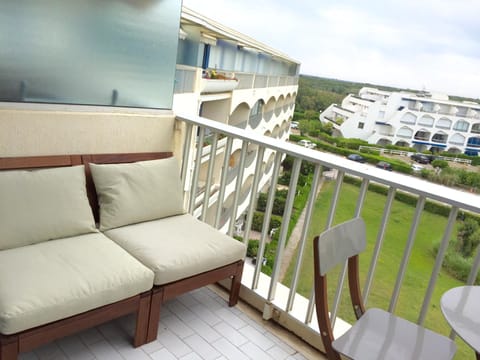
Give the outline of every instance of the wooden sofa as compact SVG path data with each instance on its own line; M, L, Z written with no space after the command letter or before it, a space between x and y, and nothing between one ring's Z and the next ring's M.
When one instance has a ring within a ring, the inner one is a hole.
M2 299L0 298L0 360L6 360L17 359L18 353L32 350L41 345L82 330L130 313L135 313L137 321L133 345L139 346L156 339L161 307L164 302L178 295L203 286L228 278L232 278L229 305L234 306L238 301L239 292L243 267L243 256L237 256L240 252L237 244L244 245L229 238L228 243L235 248L236 260L199 273L193 273L178 279L166 282L154 280L150 289L126 298L67 317L13 333L1 334ZM79 165L84 165L88 198L97 222L99 221L99 209L98 200L90 169L89 163L102 164L110 164L131 163L139 161L162 159L172 156L172 153L99 154L30 157L0 158L0 170L37 169L45 168L68 167ZM121 242L109 240L114 244L119 244L122 250L126 250L133 262L137 261L148 270L148 264L144 264L127 250L123 248ZM226 236L211 228L205 228L206 233L211 232L212 237ZM153 278L158 276L159 269L150 269ZM47 241L51 247L55 245L54 241ZM197 225L204 227L209 226L203 223ZM196 239L196 234L192 233L192 239ZM0 296L2 284L0 277ZM130 241L137 241L134 236ZM188 213L181 216L189 217ZM158 189L163 189L160 183ZM189 218L188 221L198 221ZM0 255L4 250L0 250Z

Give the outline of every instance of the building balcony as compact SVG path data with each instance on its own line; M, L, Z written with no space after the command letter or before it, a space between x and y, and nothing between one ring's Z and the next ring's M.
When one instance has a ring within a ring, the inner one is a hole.
M228 92L233 90L237 88L238 84L238 79L231 79L224 77L219 78L202 78L200 81L200 93L211 93Z
M222 298L223 292L215 287L204 288L179 297L162 308L158 339L135 350L129 342L135 319L127 317L52 343L21 356L25 359L64 358L107 359L256 359L260 358L287 359L321 359L322 344L318 330L314 306L311 256L313 235L318 231L312 226L320 224L323 229L330 227L344 218L374 214L375 222L367 224L369 236L368 253L361 255L363 296L369 306L380 307L446 335L450 333L439 311L439 298L448 288L474 282L480 270L480 252L475 253L472 269L466 281L456 280L440 269L458 219L468 213L480 215L480 201L477 195L430 183L417 178L350 161L342 157L303 147L232 126L199 117L177 116L175 121L180 124L182 143L177 146L183 150L175 156L182 160L182 183L188 210L202 218L212 219L210 224L231 235L237 233L237 221L244 218L243 239L254 238L251 229L258 191L268 188L268 196L265 217L270 218L283 160L287 154L293 158L290 180L276 248L266 270L260 261L254 262L247 257L242 281L241 304L230 309ZM230 174L229 168L233 141L243 144L235 165L235 192L225 197ZM336 320L335 333L342 333L350 320L341 302L335 301L330 313ZM257 258L263 258L272 245L268 228L264 227L259 235ZM310 178L312 185L308 191L299 182L302 161L310 163L314 170ZM406 216L399 217L396 195L402 198L409 194L414 200ZM214 140L208 153L204 147L206 134L217 134L222 142L222 153L217 152ZM211 175L218 165L220 180L209 176L200 180L201 165L206 162L214 165L206 171ZM445 214L441 219L427 211L433 204L443 205ZM425 239L439 242L437 255L432 256L429 249L425 249ZM331 286L339 296L343 288L344 269L339 269L339 282ZM458 339L460 360L473 356ZM307 199L304 210L295 208L295 198L302 194ZM407 229L405 238L395 238L394 223ZM372 200L369 185L383 188L383 194ZM210 206L197 207L200 187ZM301 211L301 219L295 225L291 223L295 211ZM346 214L340 210L344 197L350 206ZM317 197L320 186L328 188L325 196ZM417 260L426 256L430 256L419 268ZM408 289L414 289L415 297L408 296ZM284 338L282 328L289 330L289 335ZM213 161L223 155L222 162ZM208 211L213 211L213 216L206 216ZM328 176L322 172L329 168Z
M480 198L475 195L428 182L412 176L386 172L369 165L354 163L338 156L314 150L308 149L202 118L177 117L177 121L187 122L187 132L196 133L198 127L223 134L230 139L243 142L235 179L235 189L228 201L229 211L220 211L212 223L231 235L238 234L238 220L244 218L243 239L252 239L251 226L255 209L255 203L267 162L267 151L270 157L267 165L273 168L273 177L268 186L269 192L275 191L283 157L288 154L294 158L288 193L281 227L278 231L278 245L267 276L261 263L248 259L244 270L242 298L263 314L264 319L277 322L302 338L313 347L324 350L319 336L312 294L313 283L305 284L302 279L311 276L311 263L307 260L311 257L312 224L322 222L327 228L339 221L337 210L344 192L351 204L350 192L352 179L359 183L355 191L356 203L351 206L350 217L373 211L377 212L376 221L371 227L370 251L360 259L364 262L363 295L371 306L380 307L441 333L448 335L450 331L439 311L439 296L449 288L462 285L466 282L454 279L441 268L446 249L455 236L451 233L460 214L469 212L480 215ZM310 190L304 213L304 221L298 226L296 239L288 229L294 210L294 199L301 185L297 184L302 161L312 163L315 169L313 176L313 190L320 183L325 183L322 168L330 168L329 179L333 170L335 182L330 185L331 197L330 203L323 205L324 210L321 218L314 210L317 203L316 191ZM434 240L440 242L440 251L429 259L427 268L417 269L410 260L427 255L422 250L425 238L431 238L432 223L426 221L431 203L445 206L445 216L434 225L439 231ZM401 197L408 194L414 199L408 219L398 219L395 212L397 194ZM342 304L338 302L331 312L337 316L336 331L340 333L350 325L342 320L351 321ZM379 204L374 204L367 200L371 183L385 188ZM264 258L270 237L266 228L261 232L257 258ZM405 238L394 240L395 236L390 229L399 220L407 230ZM195 170L194 158L195 144L191 145L184 154L183 162ZM247 164L248 146L258 146L252 181L252 165ZM229 173L225 172L222 176L217 202L225 205L224 193ZM468 282L472 283L478 274L480 266L480 253L477 252ZM388 249L392 241L401 241L402 245L396 254L391 254ZM388 273L385 289L380 289L377 284ZM251 181L251 191L247 198L244 191L245 183ZM412 286L419 298L413 299L407 295ZM468 354L468 349L459 341L460 354ZM333 288L343 289L343 280ZM273 203L273 195L267 205L267 210ZM443 281L445 277L449 279L448 284Z

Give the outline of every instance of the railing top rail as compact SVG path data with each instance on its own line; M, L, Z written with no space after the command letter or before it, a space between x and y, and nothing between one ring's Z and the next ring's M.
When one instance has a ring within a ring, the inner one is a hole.
M291 143L282 141L261 135L254 132L242 129L208 119L197 116L192 116L177 114L176 119L191 124L209 128L235 138L243 140L311 162L343 171L349 174L392 187L419 195L469 211L480 213L480 196L430 182L410 176L393 172L388 172L382 169L378 169L370 165L354 162L340 156L307 148Z

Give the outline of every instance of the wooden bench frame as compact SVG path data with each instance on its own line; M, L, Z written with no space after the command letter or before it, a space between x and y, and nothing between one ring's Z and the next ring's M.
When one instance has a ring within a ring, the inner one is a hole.
M229 306L234 306L238 303L244 261L241 260L228 265L187 278L159 286L154 286L152 290L135 296L64 319L10 335L0 334L0 360L16 360L19 353L28 351L57 339L100 324L131 313L136 313L136 328L133 341L133 346L137 347L155 340L157 336L161 308L163 303L181 294L227 278L232 278L229 301ZM16 157L0 158L0 170L8 170L31 169L85 165L87 193L96 221L99 216L98 202L88 163L105 164L112 163L124 163L165 158L173 156L172 152L155 152L153 153L131 153L41 156L29 157Z

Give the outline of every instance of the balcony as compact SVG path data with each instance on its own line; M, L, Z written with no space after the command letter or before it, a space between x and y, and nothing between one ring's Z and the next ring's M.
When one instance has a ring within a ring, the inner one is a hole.
M273 180L269 184L267 209L271 209L282 161L285 155L293 156L294 161L284 213L281 227L278 231L278 242L268 275L260 262L252 262L248 259L244 270L242 298L262 313L264 319L278 322L302 338L311 345L322 350L314 309L313 284L301 283L303 278L311 276L309 258L311 254L312 225L322 223L327 228L338 222L344 216L337 212L343 196L347 196L351 207L348 218L374 211L376 220L371 229L370 251L362 257L365 268L362 280L364 284L363 295L370 305L380 307L447 335L451 332L439 311L439 296L450 287L473 282L478 274L480 266L480 252L476 255L468 280L462 281L451 278L441 267L456 221L458 215L468 212L480 215L480 198L472 194L430 183L411 176L385 172L370 165L354 163L334 155L309 149L201 118L192 118L178 116L177 120L187 124L186 137L190 133L195 134L198 127L226 136L229 142L237 142L237 147L228 151L240 151L234 192L225 195L228 173L222 174L217 202L225 205L227 196L230 210L227 217L223 216L226 211L219 211L212 223L231 235L236 233L236 219L245 218L243 238L250 239L256 195L260 189L267 157L272 167ZM312 189L318 189L318 184L330 181L323 174L323 167L330 168L329 179L335 172L334 181L328 185L331 192L328 202L317 205L317 191L310 190L304 211L304 221L297 228L297 236L293 239L288 225L294 211L294 200L301 186L298 182L302 160L312 163L315 169L312 180ZM428 221L431 204L445 204L446 213L439 224L434 225L439 231L434 238L440 242L437 256L430 259L427 268L417 269L415 265L409 265L412 260L425 255L422 251L425 237L430 238L432 224ZM246 201L242 190L244 182L251 181L251 173L247 163L248 147L254 145L258 147L251 186L252 191ZM349 325L341 319L351 320L339 299L331 311L337 319L336 331L341 332ZM186 141L183 153L184 170L193 165L193 183L196 179L194 162L196 145ZM404 197L407 193L414 199L407 218L398 218L396 196ZM270 237L265 225L260 237L257 259L265 256ZM400 220L406 230L405 238L395 240L390 227ZM381 186L384 190L379 204L374 205L369 199L372 195L369 186ZM393 241L401 241L402 245L394 256L386 250ZM460 359L473 355L458 339ZM345 274L344 269L340 269L336 293L340 296ZM387 271L389 279L384 289L378 289L378 283ZM413 287L419 298L411 299L404 291ZM352 181L359 183L352 196L350 185ZM264 225L270 220L271 212L266 211ZM224 166L228 169L228 159L225 154ZM320 219L316 207L323 208ZM285 268L289 268L289 275L284 278ZM417 277L419 270L424 275L421 280ZM449 276L449 286L442 280Z
M462 282L451 278L446 286L441 280L450 276L440 269L458 216L467 213L480 214L479 196L426 182L420 179L349 161L342 157L302 147L242 129L199 117L177 116L176 121L181 125L183 148L177 156L182 159L182 182L187 202L195 204L203 202L197 189L205 187L203 203L215 195L215 203L209 200L214 212L211 224L233 236L238 218L246 218L242 238L250 239L256 195L261 189L269 188L264 224L270 219L282 161L286 154L294 158L282 221L270 271L265 272L261 262L246 261L241 292L242 304L230 309L220 297L223 293L215 287L201 289L175 299L162 309L161 325L157 340L138 349L133 349L128 341L133 322L131 318L124 318L58 341L23 355L23 359L65 358L144 359L259 358L288 359L321 358L314 348L322 349L314 310L313 283L301 284L301 280L309 277L313 224L328 228L343 218L372 213L377 221L369 227L369 251L359 260L364 264L363 295L369 305L379 306L430 328L442 323L442 328L436 331L449 335L450 331L439 314L439 297L447 288L473 282L480 270L480 256L477 251L468 279ZM299 183L301 163L306 161L314 165L311 190L305 193L306 205L302 212L303 220L296 223L295 231L290 232L288 225L295 211L294 200L306 189ZM439 240L438 254L425 267L417 268L413 260L424 255L422 238L431 236L433 230L437 230L434 240ZM390 229L394 223L401 223L407 232L395 257L389 252L395 236ZM336 332L342 332L348 325L341 301L333 301L336 305L331 309L332 317L336 318ZM407 217L399 217L396 195L403 198L407 193L416 198ZM446 205L446 215L440 224L432 225L431 215L427 211L434 204ZM270 240L268 226L260 233L257 258L265 256ZM377 203L371 200L370 185L383 188L384 194ZM286 338L271 330L279 328L278 323L304 340L300 342L290 334ZM345 276L344 268L339 270L339 284L332 284L340 298ZM460 360L474 356L458 339ZM211 208L194 206L188 207L202 219ZM236 150L235 176L229 183L229 163ZM330 190L320 205L317 195L321 184ZM220 170L218 189L213 193L215 179L211 176L216 165ZM345 197L351 206L347 214L340 213L339 207ZM202 163L214 164L203 180L200 167ZM385 274L385 267L388 271L387 288L379 289L378 283ZM415 298L405 296L404 289L414 287ZM214 136L208 152L203 145L209 136ZM267 174L274 174L268 186L265 181ZM222 151L217 151L216 144L222 140ZM329 175L323 175L323 168L329 168ZM236 189L227 194L227 185ZM286 267L290 274L284 277ZM419 273L426 275L420 280ZM360 184L354 187L352 181Z

